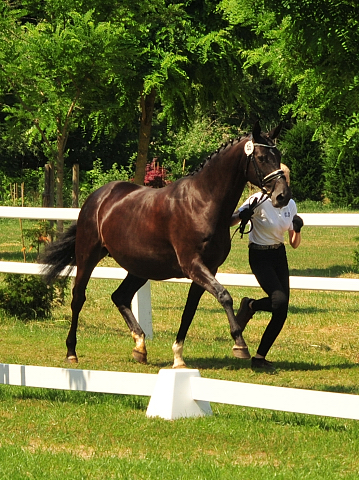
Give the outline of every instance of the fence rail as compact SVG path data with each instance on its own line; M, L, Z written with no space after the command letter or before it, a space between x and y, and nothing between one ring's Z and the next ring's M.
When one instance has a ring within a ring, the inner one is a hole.
M310 277L296 276L290 276L291 289L311 290L332 291L344 291L359 292L359 279L353 278ZM215 276L222 285L231 286L260 287L257 281L253 274L241 274L219 273ZM0 273L10 273L40 275L43 265L39 264L16 262L0 262ZM120 280L124 279L127 275L127 271L119 267L96 267L92 274L92 278ZM181 283L191 283L192 281L186 278L173 278L164 280L164 282ZM76 276L76 266L71 273L70 276ZM63 270L64 275L66 270Z
M60 220L77 220L80 209L60 208L15 207L0 206L0 217L9 218ZM290 276L290 284L292 289L314 290L337 291L350 291L355 292L359 291L359 279L319 277ZM333 226L338 227L359 226L359 214L321 214L303 213L301 215L306 226ZM227 286L235 286L260 287L253 274L238 274L218 273L217 278L220 283ZM34 264L29 264L18 262L0 262L0 272L5 273L34 274L40 274L41 265ZM124 279L127 273L124 269L115 267L96 267L93 272L92 278L115 279ZM180 283L190 283L190 279L182 279L172 278L164 281ZM72 274L76 276L76 268Z
M77 220L80 209L78 208L53 208L31 207L20 207L0 206L0 217L7 218L35 219L54 220ZM340 227L359 226L359 213L300 213L306 226L317 226Z

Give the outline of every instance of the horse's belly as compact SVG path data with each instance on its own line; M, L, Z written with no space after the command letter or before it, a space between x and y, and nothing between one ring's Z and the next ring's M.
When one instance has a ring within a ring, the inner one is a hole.
M134 241L133 244L121 249L113 248L109 245L106 246L110 254L118 264L130 273L141 278L146 278L156 280L161 280L175 277L180 278L184 277L183 273L178 263L176 255L173 249L166 248L162 245L150 245L149 242L142 244Z
M153 280L163 280L171 278L183 278L184 275L179 266L174 266L169 259L165 260L157 261L151 258L137 257L136 258L126 257L115 259L119 264L121 266L131 274L141 278L145 278Z

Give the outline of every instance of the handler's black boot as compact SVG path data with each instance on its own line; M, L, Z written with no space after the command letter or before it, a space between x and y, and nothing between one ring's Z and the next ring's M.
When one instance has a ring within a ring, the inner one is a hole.
M236 318L240 328L241 328L242 333L243 332L248 322L253 316L255 312L249 307L249 303L254 300L245 296L241 301L239 310L238 311L236 315Z
M252 357L251 362L251 366L253 370L257 370L255 369L261 370L272 371L277 370L272 362L270 362L264 358L260 358Z

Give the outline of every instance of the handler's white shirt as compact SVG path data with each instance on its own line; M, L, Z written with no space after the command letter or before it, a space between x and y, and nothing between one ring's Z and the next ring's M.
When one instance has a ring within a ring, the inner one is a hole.
M255 208L254 213L251 219L253 224L253 228L249 235L249 242L261 245L271 245L280 243L284 243L284 233L289 230L293 230L293 216L297 214L297 208L293 199L290 199L288 205L282 208L277 208L273 207L271 199L267 198L262 204ZM258 192L247 199L239 209L239 212L243 211L247 206L253 202L254 198L257 198L259 203L262 193Z

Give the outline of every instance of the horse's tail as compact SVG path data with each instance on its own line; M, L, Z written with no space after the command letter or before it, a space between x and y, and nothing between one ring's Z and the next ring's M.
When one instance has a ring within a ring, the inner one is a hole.
M67 267L68 267L64 274L67 278L76 265L75 246L77 224L72 224L66 231L59 240L53 242L48 245L43 256L40 258L40 262L44 264L41 273L43 276L46 283L50 283L59 276L62 271Z

